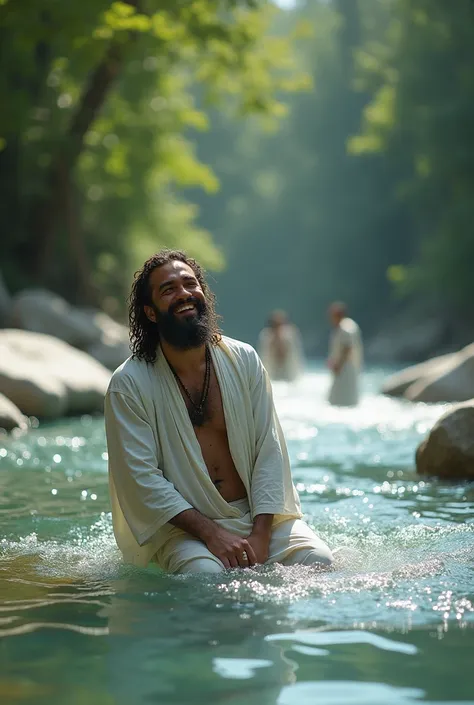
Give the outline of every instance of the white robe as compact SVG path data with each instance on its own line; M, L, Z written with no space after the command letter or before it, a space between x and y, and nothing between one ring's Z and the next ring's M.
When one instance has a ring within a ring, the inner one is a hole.
M274 331L269 327L263 329L259 335L258 346L258 351L264 366L272 380L294 381L303 373L304 367L304 359L303 348L299 331L293 324L286 324L280 329L281 343L285 350L284 358L280 360L276 350Z
M340 372L334 376L329 395L329 402L336 406L354 406L358 404L359 398L359 380L363 359L363 352L362 341L359 326L351 318L344 318L339 325L333 332L331 338L329 360L334 363L339 362L345 348L350 348L349 354Z
M285 520L301 518L299 497L293 484L286 445L273 403L270 381L254 349L249 345L224 337L217 346L211 346L211 354L221 392L230 450L236 469L246 489L251 511L245 515L223 499L209 476L195 432L177 383L160 349L154 364L130 358L113 374L105 400L105 416L109 462L109 482L115 538L126 562L145 567L164 545L172 545L175 537L188 535L168 521L183 510L194 508L226 529L245 536L250 533L254 516L263 513L275 514L274 527Z

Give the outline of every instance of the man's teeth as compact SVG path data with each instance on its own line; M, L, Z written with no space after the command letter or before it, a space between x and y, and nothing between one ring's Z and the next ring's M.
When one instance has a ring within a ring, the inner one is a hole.
M189 310L193 310L195 308L194 304L189 304L178 308L177 311L178 313L181 312Z

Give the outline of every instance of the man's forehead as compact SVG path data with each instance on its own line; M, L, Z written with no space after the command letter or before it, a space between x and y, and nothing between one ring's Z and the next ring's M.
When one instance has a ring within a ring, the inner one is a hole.
M186 263L179 261L172 261L157 268L151 273L150 280L153 287L160 286L165 280L171 280L182 277L187 277L191 276L195 279L195 274L192 268Z

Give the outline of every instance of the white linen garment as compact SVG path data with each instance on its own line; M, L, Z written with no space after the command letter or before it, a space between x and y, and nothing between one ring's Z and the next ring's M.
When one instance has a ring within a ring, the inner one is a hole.
M280 328L279 334L280 340L278 344L275 339L275 332L269 327L263 329L259 335L258 346L259 354L264 366L272 380L278 380L291 382L296 380L304 373L304 356L302 343L300 334L297 328L291 324L286 324ZM277 349L278 345L283 346L285 354L281 359L277 353Z
M274 527L287 520L289 536L295 521L301 518L299 497L293 484L285 440L274 408L269 378L255 350L249 345L224 337L219 344L211 347L211 355L221 392L230 450L237 471L246 489L250 511L243 511L224 500L210 478L187 409L176 381L160 348L154 364L130 358L113 374L105 399L105 416L109 461L109 480L114 532L125 561L144 567L154 556L164 568L169 562L169 556L159 557L166 546L172 547L178 538L190 539L187 533L169 523L170 518L192 507L236 535L246 536L250 533L254 516L263 513L275 514ZM322 562L331 563L330 550L312 533L316 542L324 546Z
M334 362L338 362L341 358L344 348L349 347L350 351L341 371L334 377L329 395L329 402L336 406L356 406L359 400L359 378L363 360L363 351L361 335L359 326L352 319L345 317L331 335L329 359Z

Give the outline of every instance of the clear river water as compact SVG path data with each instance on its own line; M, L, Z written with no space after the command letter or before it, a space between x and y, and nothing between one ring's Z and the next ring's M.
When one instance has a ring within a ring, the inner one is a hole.
M0 440L0 703L30 705L176 705L364 705L420 703L474 703L474 484L447 485L415 475L413 451L446 407L404 403L378 395L383 369L366 373L364 398L357 409L332 409L324 401L328 382L324 369L315 365L298 385L275 384L276 403L289 444L294 477L307 519L330 545L359 548L359 556L340 563L333 573L318 573L309 567L275 567L203 577L172 577L152 568L140 570L123 565L113 539L107 489L107 455L102 418L68 419Z

